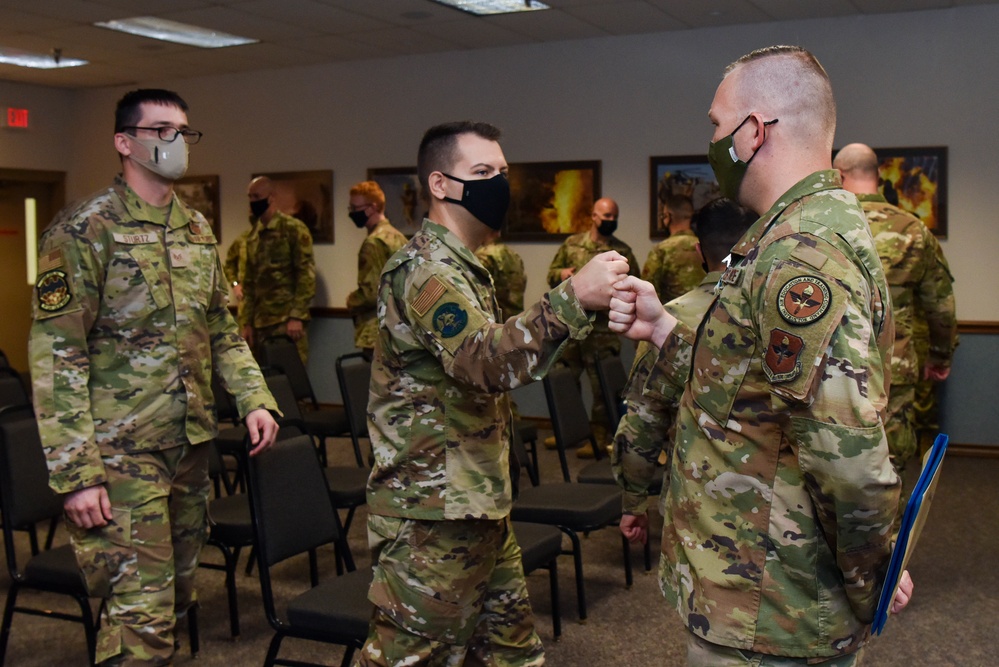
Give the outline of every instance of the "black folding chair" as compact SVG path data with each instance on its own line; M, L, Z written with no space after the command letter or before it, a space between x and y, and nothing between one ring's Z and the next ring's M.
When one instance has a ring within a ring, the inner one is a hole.
M358 467L364 467L360 444L360 438L368 438L367 411L371 373L371 362L365 358L362 352L340 355L335 364L338 381L350 429L350 435Z
M260 581L266 616L275 633L265 659L265 666L315 664L277 658L285 636L343 645L346 649L341 665L347 667L350 663L355 649L362 647L367 635L373 607L366 597L371 579L371 569L355 570L326 482L309 437L302 436L281 441L248 462L248 477L254 530L258 552ZM309 553L311 587L287 602L280 613L271 578L271 568L291 557ZM347 555L347 573L319 583L316 549L329 543Z

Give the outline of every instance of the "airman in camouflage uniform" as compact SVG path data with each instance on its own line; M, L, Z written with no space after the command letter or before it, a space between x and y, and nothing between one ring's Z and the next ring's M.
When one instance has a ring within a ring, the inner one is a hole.
M247 259L247 242L252 231L252 226L237 237L230 246L227 252L224 267L233 296L237 304L237 320L243 309L243 285L245 278Z
M936 380L947 376L957 340L957 329L952 275L939 243L934 236L918 218L888 203L878 192L878 160L874 150L863 144L849 144L837 154L834 165L843 174L844 188L856 194L866 215L890 289L895 328L886 432L893 463L901 475L907 463L917 456L918 449L914 409L917 383L925 375L913 340L915 319L922 313L929 333L929 358L926 362L926 375ZM905 509L903 496L900 511Z
M675 379L690 368L677 419L677 434L666 501L660 577L663 590L689 630L688 659L690 665L755 664L780 655L780 664L854 664L869 631L891 550L891 530L901 482L890 463L883 424L893 329L887 283L864 216L852 195L841 188L837 171L814 167L828 164L835 126L835 107L827 75L813 55L798 47L772 47L751 53L730 66L714 97L709 116L716 127L708 155L722 191L762 215L732 250L732 259L691 347L688 332L656 304L651 285L623 281L638 297L630 317L618 299L611 300L613 329L653 341L662 351L648 387L660 386L659 372Z
M625 394L627 409L617 429L612 463L615 479L623 490L623 512L640 518L640 531L622 531L628 539L644 541L647 536L647 501L658 463L668 465L672 455L676 414L689 369L680 371L670 384L662 383L647 395L645 388L658 356L658 349L643 340L639 345ZM726 267L725 260L733 246L756 220L755 215L728 199L720 198L707 203L695 216L698 232L698 264L703 262L710 270L698 286L663 306L685 327L677 335L686 335L690 344L694 342L693 335L714 300L715 289Z
M376 566L369 596L375 607L367 641L355 665L447 664L542 665L544 658L527 595L519 549L508 518L512 503L512 485L508 467L511 432L509 390L544 376L569 338L580 339L590 331L592 316L585 311L607 305L613 284L626 273L626 263L614 252L600 257L554 289L519 316L502 323L489 276L472 252L503 221L509 200L505 158L498 143L498 130L488 124L463 122L431 127L421 142L418 161L421 184L430 197L430 215L414 238L390 259L383 272L378 305L379 341L375 349L368 411L374 466L368 483L369 538Z
M262 213L254 214L257 219L247 243L247 265L244 283L244 302L240 321L243 335L252 348L257 349L269 338L286 335L296 342L303 364L308 360L308 339L305 327L310 318L309 308L316 291L315 267L311 234L304 223L278 210L274 202L272 181L266 177L259 177L251 181L248 192L252 206L263 206L262 202L268 202Z
M662 302L669 302L695 288L704 277L705 271L702 265L702 259L696 248L697 238L691 228L693 208L690 198L685 196L673 196L664 205L664 223L668 225L669 236L651 249L642 270L642 279L653 284Z
M354 185L350 191L349 215L356 225L367 229L367 235L360 248L358 259L358 287L347 296L347 307L354 320L355 333L354 344L370 358L377 338L377 322L376 311L380 274L388 259L407 242L406 237L393 226L384 214L385 196L377 182L367 181Z
M186 165L186 141L201 135L188 129L184 101L170 91L138 90L124 96L117 107L115 145L121 155L124 175L110 188L62 211L42 238L30 350L36 412L52 490L63 495L72 545L91 594L105 597L105 614L98 637L96 661L108 664L171 664L176 613L185 612L195 601L193 577L206 532L208 442L216 433L215 402L210 388L214 365L235 397L254 440L263 448L272 443L277 427L267 410L277 409L227 307L227 289L215 238L206 220L172 193L172 183ZM178 166L169 160L180 152L184 161Z
M560 247L550 265L547 280L550 287L555 287L598 254L609 251L616 251L627 259L631 275L640 276L640 266L630 247L614 235L618 224L619 207L613 199L603 198L594 203L591 229L568 237ZM591 411L591 420L598 444L602 446L611 440L607 429L610 424L596 369L596 361L611 356L620 356L621 344L618 336L610 332L606 312L598 312L593 327L593 333L581 341L573 341L563 353L559 363L570 368L577 378L584 370L589 379L593 400ZM582 458L592 458L594 454L588 443L576 452Z
M502 322L523 312L527 278L522 257L506 244L499 241L499 233L497 232L491 236L489 241L477 249L475 253L477 258L492 278L495 294L500 310Z

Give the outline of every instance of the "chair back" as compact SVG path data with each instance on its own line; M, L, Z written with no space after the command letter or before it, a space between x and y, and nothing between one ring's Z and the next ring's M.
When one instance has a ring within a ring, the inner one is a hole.
M30 402L30 398L23 381L20 375L10 367L6 367L0 366L0 407L28 404Z
M308 436L300 436L277 442L268 449L248 461L248 486L263 596L267 614L273 623L276 617L270 579L270 567L292 556L312 551L320 546L342 540L339 524L331 499L327 483Z
M612 435L616 431L618 423L625 412L623 398L628 382L628 375L620 356L612 355L597 360L596 369L601 390L604 400L609 422L608 426Z
M3 532L8 565L13 578L17 570L13 536L13 530L26 528L39 522L61 516L63 509L63 499L48 487L49 475L36 420L29 406L9 406L0 411L0 511L3 517Z
M363 353L351 353L338 358L335 365L342 398L344 402L352 437L356 449L358 438L368 437L367 409L371 376L371 362L364 358Z
M288 379L296 400L301 401L307 401L315 406L317 402L304 364L299 353L296 345L287 335L266 339L261 348L261 360L262 364L278 370L285 375Z
M293 426L304 432L304 424L301 409L294 393L290 379L285 375L265 375L265 380L268 388L275 400L283 416L277 420L282 427Z
M544 378L544 386L554 433L556 439L564 480L571 481L565 452L569 449L573 449L587 442L591 444L597 458L601 458L601 453L596 445L586 408L577 379L568 367L555 367Z

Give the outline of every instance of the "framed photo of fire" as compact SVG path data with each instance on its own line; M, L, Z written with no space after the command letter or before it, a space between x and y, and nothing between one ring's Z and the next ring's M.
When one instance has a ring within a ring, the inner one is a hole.
M909 148L873 148L879 160L880 191L888 201L920 218L937 237L946 238L948 229L947 204L947 147L913 147Z
M511 201L502 237L508 241L560 241L569 235L588 229L592 222L591 216L593 204L600 197L601 181L601 161L579 161L515 163L509 165L509 181L511 193Z

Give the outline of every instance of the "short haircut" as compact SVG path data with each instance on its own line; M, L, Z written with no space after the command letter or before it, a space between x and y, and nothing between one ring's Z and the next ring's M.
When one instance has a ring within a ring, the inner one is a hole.
M694 209L691 197L684 194L671 194L666 197L664 202L670 213L683 218L689 218L693 215Z
M501 135L500 129L488 123L468 121L457 121L434 126L426 131L419 145L417 164L418 177L423 193L429 193L429 175L435 171L450 172L459 158L457 152L457 141L459 136L465 134L474 134L489 141L498 141Z
M776 45L756 50L740 58L727 67L725 77L738 73L735 90L736 99L746 106L738 114L743 117L754 111L765 115L764 120L779 119L781 131L789 132L798 140L826 153L831 153L836 123L836 107L828 74L813 54L799 46Z
M853 176L877 180L879 176L879 160L872 148L862 144L850 144L839 151L833 161L833 167Z
M708 202L693 215L693 225L706 261L711 266L717 265L730 253L732 248L758 218L751 211L726 198L719 198Z
M138 89L126 93L117 103L115 115L115 133L120 133L127 127L134 127L141 119L141 113L140 104L149 103L176 107L185 113L189 110L187 103L175 92L162 89Z
M363 181L351 187L349 193L350 197L359 196L364 198L380 212L384 211L386 199L384 193L376 181Z

